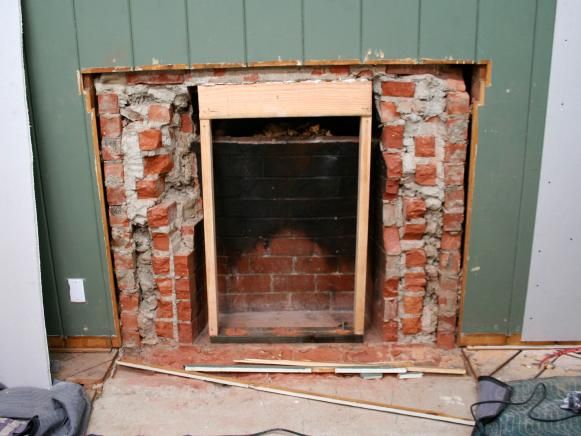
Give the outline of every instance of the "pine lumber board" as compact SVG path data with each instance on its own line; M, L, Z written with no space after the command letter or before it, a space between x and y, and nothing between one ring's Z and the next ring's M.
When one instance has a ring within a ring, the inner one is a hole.
M474 426L474 421L468 418L458 417L440 412L426 409L421 409L385 403L327 394L307 391L272 385L255 383L244 383L232 378L213 376L208 376L202 373L192 372L154 365L146 365L135 362L118 360L116 365L137 369L214 383L238 387L287 396L364 409L438 421L468 426Z

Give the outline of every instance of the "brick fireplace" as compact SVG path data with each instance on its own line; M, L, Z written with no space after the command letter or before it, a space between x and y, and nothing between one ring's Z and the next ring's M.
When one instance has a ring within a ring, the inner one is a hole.
M202 85L322 81L327 82L371 81L373 88L373 129L365 321L366 333L381 337L381 341L403 343L434 343L448 348L454 344L461 277L469 124L470 120L472 68L457 66L435 65L427 66L314 67L113 73L95 76L99 121L100 147L124 346L192 343L206 329L207 313L204 229L200 167L200 126L197 89ZM356 232L358 123L350 117L334 119L225 120L213 125L213 156L218 292L221 322L232 336L243 336L249 326L270 327L271 334L300 325L340 327L352 323Z

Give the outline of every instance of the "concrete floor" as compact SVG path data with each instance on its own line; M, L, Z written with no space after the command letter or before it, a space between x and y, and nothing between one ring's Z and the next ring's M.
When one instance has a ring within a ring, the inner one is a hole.
M106 381L102 394L95 402L89 429L91 435L241 435L281 427L316 436L382 435L470 435L470 427L358 409L230 387L119 367L114 377ZM469 405L476 401L476 383L471 376L446 376L424 375L422 379L399 380L393 376L386 376L380 380L363 380L359 376L309 375L288 375L274 374L237 376L243 380L270 384L438 411L469 419ZM534 377L539 371L537 362L551 350L525 351L495 375L504 381ZM490 351L467 352L478 375L488 374L516 352L512 351ZM550 377L560 375L581 376L581 360L563 356L555 364L555 368L545 371L540 377Z
M469 427L352 408L259 392L241 388L222 386L156 374L147 375L143 372L119 367L114 377L105 384L102 395L95 402L88 433L103 435L209 435L245 434L281 427L311 435L451 435L469 435L471 431ZM269 376L245 376L244 379L319 392L440 411L467 418L468 405L475 401L476 394L473 380L469 377L425 376L421 379L399 380L391 376L378 380L364 380L357 376L340 377L331 375L275 375Z

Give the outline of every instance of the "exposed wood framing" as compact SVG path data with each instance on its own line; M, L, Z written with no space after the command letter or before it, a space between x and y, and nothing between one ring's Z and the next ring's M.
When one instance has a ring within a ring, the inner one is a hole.
M467 418L457 417L436 411L420 409L415 408L338 396L264 384L254 383L244 383L232 378L212 376L208 376L201 373L189 372L182 370L178 370L171 368L124 361L117 361L117 365L171 375L186 378L194 379L224 385L245 388L259 391L334 404L401 415L469 426L474 426L474 421Z
M200 109L200 119L227 119L250 118L291 117L339 116L370 116L372 111L371 84L368 80L355 82L305 82L283 83L262 83L243 85L231 85L199 86L198 93Z
M198 87L200 118L202 181L206 251L206 270L209 316L209 334L216 341L234 341L229 337L220 335L217 290L216 243L213 178L211 119L253 118L309 117L322 116L361 116L360 126L356 256L354 302L354 319L353 340L360 340L364 331L369 207L371 140L372 87L371 81L346 82L267 83L244 85L211 85ZM350 335L341 335L337 340L347 340ZM325 342L333 339L332 335L324 335ZM260 337L252 340L259 341Z

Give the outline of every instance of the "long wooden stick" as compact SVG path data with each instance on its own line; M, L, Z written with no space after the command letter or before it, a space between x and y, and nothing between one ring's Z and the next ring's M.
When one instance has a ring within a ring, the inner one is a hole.
M252 359L233 360L235 363L252 364L273 365L292 366L311 367L315 368L319 367L331 369L348 368L352 369L359 368L384 368L390 366L397 369L404 368L410 372L418 372L448 375L466 375L466 370L463 368L443 368L435 367L413 366L413 362L409 361L362 364L337 363L327 362L320 362L300 361L286 360Z
M475 346L466 346L465 348L470 351L475 350L544 350L577 348L580 346L578 345L489 345L485 346L485 345L478 346L474 345Z
M419 409L396 405L325 394L305 391L272 385L243 383L231 378L204 375L204 374L151 365L144 365L138 363L118 360L117 365L187 378L225 385L250 389L263 392L268 392L276 394L353 407L358 408L433 420L469 426L474 426L474 421L469 419L454 416L430 410Z

